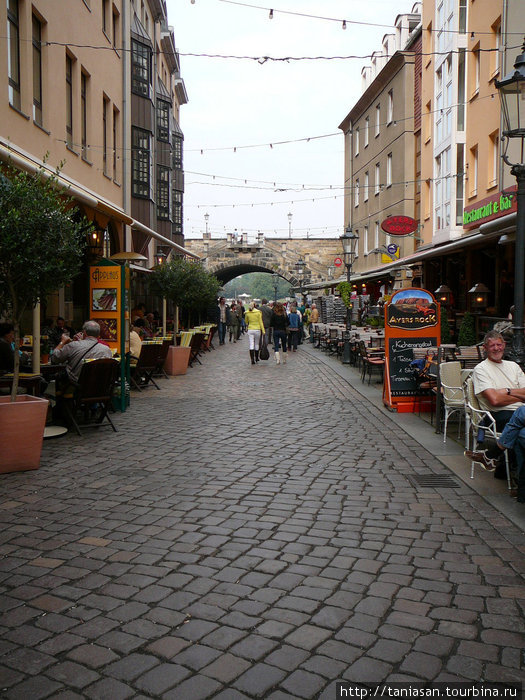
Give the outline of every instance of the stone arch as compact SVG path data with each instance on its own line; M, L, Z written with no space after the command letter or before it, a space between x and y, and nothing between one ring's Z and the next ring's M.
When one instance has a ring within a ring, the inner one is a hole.
M222 260L218 259L215 261L208 259L207 271L216 276L223 285L240 275L255 272L265 272L271 274L277 273L281 277L294 286L298 284L297 278L289 271L281 267L276 259L259 259L255 256L245 259L237 257L233 260Z

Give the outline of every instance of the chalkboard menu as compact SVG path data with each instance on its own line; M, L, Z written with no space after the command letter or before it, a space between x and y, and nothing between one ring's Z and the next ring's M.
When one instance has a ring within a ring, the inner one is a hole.
M416 394L417 389L415 368L410 366L413 361L413 356L412 347L423 348L437 346L437 338L421 337L398 337L388 339L388 365L387 369L389 376L391 396L412 396Z

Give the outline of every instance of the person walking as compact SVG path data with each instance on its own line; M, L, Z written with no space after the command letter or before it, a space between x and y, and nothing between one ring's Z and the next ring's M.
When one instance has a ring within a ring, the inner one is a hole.
M259 349L261 336L265 331L261 312L256 307L255 302L251 302L248 311L244 314L244 319L247 329L249 341L249 350L252 365L259 362Z
M287 353L287 337L288 317L281 302L275 302L270 320L270 324L273 330L273 337L275 357L276 365L280 364L280 348L282 348L282 363L286 365Z
M265 331L266 341L268 345L271 343L271 330L270 321L272 314L272 307L268 304L268 300L264 298L262 300L262 305L260 309L262 316L263 323L266 330Z
M233 303L230 310L229 338L229 342L233 342L236 343L238 337L239 331L239 317L237 313L237 308L235 303Z
M218 316L219 316L218 330L219 338L219 344L224 345L225 343L226 331L230 321L230 309L226 304L225 297L221 296L219 300L218 308L219 312Z
M288 349L290 349L294 352L296 352L299 338L301 320L300 315L298 311L296 306L292 304L290 307L290 310L288 314L289 332L288 343Z

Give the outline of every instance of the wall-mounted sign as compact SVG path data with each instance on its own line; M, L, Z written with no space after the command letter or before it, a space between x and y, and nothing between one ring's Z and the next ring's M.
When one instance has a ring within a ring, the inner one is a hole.
M468 229L477 228L482 224L513 212L517 211L517 202L516 191L517 187L513 186L504 192L499 192L491 196L477 202L472 205L465 207L463 215L463 228Z
M410 217L402 215L394 215L384 220L381 224L381 229L390 235L399 236L406 236L412 234L417 230L419 223L414 219Z
M390 244L385 247L387 252L382 254L381 259L381 263L389 263L394 260L399 259L400 255L400 247L396 244Z
M338 267L342 265L343 263L342 259L340 257L336 257L334 260L334 265Z

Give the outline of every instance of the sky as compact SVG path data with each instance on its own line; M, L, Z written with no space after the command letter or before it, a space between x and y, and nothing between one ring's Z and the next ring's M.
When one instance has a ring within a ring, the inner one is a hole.
M397 14L411 12L415 0L268 0L167 0L168 22L173 28L189 102L181 108L180 123L184 136L185 195L184 200L184 237L200 239L206 228L205 214L209 214L208 229L214 239L230 232L247 233L250 241L261 231L267 237L323 238L340 236L344 230L343 186L344 174L344 139L338 127L361 95L361 69L370 63L370 53L380 51L383 36L392 30ZM343 60L263 60L264 56L275 58L359 56ZM214 58L187 54L206 54L259 57L260 61L237 58ZM286 12L316 16L306 17Z

